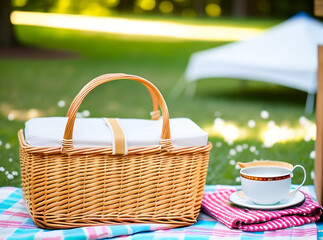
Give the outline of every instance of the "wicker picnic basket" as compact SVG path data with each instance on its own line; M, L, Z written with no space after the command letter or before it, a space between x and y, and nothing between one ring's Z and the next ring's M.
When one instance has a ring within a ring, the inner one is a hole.
M158 89L150 82L137 76L122 74L106 74L92 80L82 89L72 102L67 114L68 118L61 147L37 147L31 146L26 142L23 130L19 131L21 170L23 195L26 206L33 220L39 227L51 229L69 228L109 224L146 223L165 223L182 226L194 224L199 213L204 189L211 145L209 142L206 146L174 148L171 141L168 110L165 101ZM156 147L137 147L129 148L127 155L114 153L111 147L95 147L73 148L73 130L77 112L83 100L90 91L101 84L120 79L125 79L137 81L145 85L151 94L154 108L152 119L156 120L159 116L159 105L163 116L160 145Z

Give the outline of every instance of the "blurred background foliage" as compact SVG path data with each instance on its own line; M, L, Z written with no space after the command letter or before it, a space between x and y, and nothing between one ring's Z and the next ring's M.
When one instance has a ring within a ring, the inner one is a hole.
M208 17L270 17L289 17L301 11L313 14L313 0L90 0L12 0L12 5L15 10L30 11L47 12L104 16L108 16L122 13L141 14L150 14L169 15L187 17L199 17L203 16Z

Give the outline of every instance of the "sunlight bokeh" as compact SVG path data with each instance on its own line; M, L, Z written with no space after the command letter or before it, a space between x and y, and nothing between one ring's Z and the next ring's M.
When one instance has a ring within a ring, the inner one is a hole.
M212 126L208 126L203 129L211 136L217 136L222 137L225 141L231 145L235 141L239 139L244 139L245 137L245 129L239 127L234 123L229 121L225 121L224 119L218 117L214 120L214 124Z
M219 117L215 119L213 125L204 127L204 130L211 136L215 136L220 137L229 144L233 144L236 140L257 139L263 143L263 147L269 148L270 147L277 143L282 143L302 140L307 141L316 141L316 124L305 117L303 115L296 126L291 126L286 123L279 125L271 120L267 122L261 121L257 122L257 123L253 120L249 120L248 127L243 127L233 122L225 120ZM256 124L259 130L255 131L254 128Z
M170 1L162 1L159 6L160 11L163 13L170 13L172 12L174 8L174 4Z
M67 29L71 29L89 31L105 32L105 33L155 37L162 37L186 40L213 41L234 41L246 39L253 37L261 33L263 30L259 28L220 26L194 25L171 22L144 20L139 20L123 18L109 17L100 17L66 14L44 13L14 11L11 16L11 22L16 25L26 25L47 27Z
M293 127L291 127L286 124L280 125L281 126L274 124L276 123L268 124L267 123L267 127L263 130L261 134L261 138L264 144L264 147L272 147L276 142L282 143L290 141L295 141L300 140L302 139L306 141L315 140L316 138L316 127L315 123L311 122L312 121L307 120L307 123Z
M154 9L154 8L156 4L157 3L153 0L139 0L137 3L141 9L148 11Z
M205 10L208 16L213 17L217 17L221 15L221 9L219 5L215 3L210 3L206 6Z

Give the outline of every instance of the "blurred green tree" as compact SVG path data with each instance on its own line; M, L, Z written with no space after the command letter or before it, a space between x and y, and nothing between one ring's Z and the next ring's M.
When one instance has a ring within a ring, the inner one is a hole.
M314 0L12 0L14 9L26 11L53 12L61 13L80 14L103 16L120 13L127 13L144 14L144 13L180 15L190 17L200 16L217 17L221 16L246 17L274 17L287 18L301 11L307 12L312 15L313 13ZM10 0L0 0L2 5L10 3ZM7 8L1 6L1 10Z
M11 0L0 0L0 47L8 47L12 46L17 45L17 41L15 36L14 33L13 27L10 21L10 17L12 10Z

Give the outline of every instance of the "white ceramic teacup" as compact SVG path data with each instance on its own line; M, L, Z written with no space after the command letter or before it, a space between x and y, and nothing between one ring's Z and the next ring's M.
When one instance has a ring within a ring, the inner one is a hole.
M242 190L247 197L251 199L254 203L259 204L267 205L271 204L275 204L281 201L282 199L293 196L301 187L304 183L306 179L306 172L303 166L297 164L292 170L285 168L273 166L269 166L249 167L241 169L240 173ZM296 167L302 168L304 173L304 178L301 184L294 190L290 192L292 173Z

